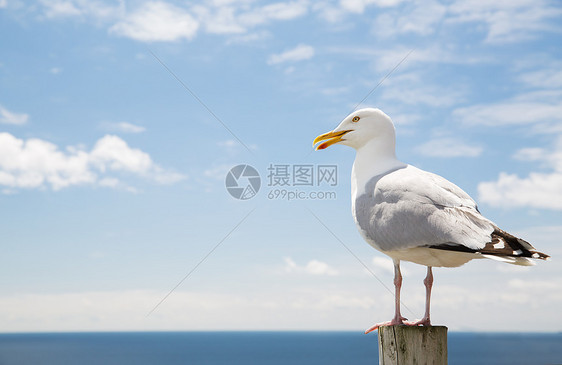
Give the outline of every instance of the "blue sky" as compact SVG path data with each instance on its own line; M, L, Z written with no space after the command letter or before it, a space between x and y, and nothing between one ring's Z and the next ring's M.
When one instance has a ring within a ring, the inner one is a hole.
M481 260L456 269L436 269L432 312L434 323L448 325L451 330L504 331L557 331L561 330L562 270L558 262L562 222L562 49L559 44L562 7L555 1L446 1L368 0L259 2L251 0L179 1L102 1L60 0L31 2L0 0L0 187L2 247L0 258L0 326L2 331L308 329L362 330L393 315L393 296L344 248L343 243L389 288L393 285L390 260L364 243L355 228L350 212L350 173L355 151L339 146L312 153L313 138L334 128L397 64L404 60L360 106L377 106L391 116L397 127L397 153L401 160L449 178L476 199L483 213L503 228L532 242L538 249L553 256L553 260L528 269ZM288 186L287 191L336 194L330 199L268 199L279 187L267 186L269 165L337 165L338 185ZM262 186L256 197L242 202L231 197L223 186L227 171L237 164L251 164L261 173ZM404 263L403 313L412 319L424 313L423 267ZM150 316L145 315L218 243L223 242Z

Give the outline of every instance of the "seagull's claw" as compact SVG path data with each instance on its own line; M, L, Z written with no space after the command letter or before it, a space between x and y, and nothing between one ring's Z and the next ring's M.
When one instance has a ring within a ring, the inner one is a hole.
M407 319L403 317L395 317L393 320L376 324L365 331L365 335L381 327L388 326L400 325L413 326L431 326L431 323L429 317L425 317L419 320L415 321L407 321Z
M369 328L365 331L365 335L373 331L379 329L377 328L386 326L403 325L409 325L406 318L402 317L396 317L389 321L375 324L375 325Z
M409 326L431 326L431 322L429 318L427 317L425 317L421 319L416 321L408 322L403 323Z

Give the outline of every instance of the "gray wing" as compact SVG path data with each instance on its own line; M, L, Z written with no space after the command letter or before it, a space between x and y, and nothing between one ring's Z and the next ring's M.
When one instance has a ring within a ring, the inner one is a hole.
M480 214L474 201L463 190L440 176L409 166L381 176L374 177L367 185L365 194L358 197L355 202L355 219L364 237L383 251L389 251L424 246L449 245L461 245L473 250L482 249L491 238L491 234L497 226Z

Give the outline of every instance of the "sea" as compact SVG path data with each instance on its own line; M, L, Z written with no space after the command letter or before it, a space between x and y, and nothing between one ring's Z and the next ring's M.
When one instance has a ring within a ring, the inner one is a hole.
M251 365L313 365L378 364L378 349L376 333L365 335L359 332L124 332L98 333L38 333L0 334L0 365L67 365L71 364L88 365L98 364L109 365L181 364L230 365L238 364ZM448 354L449 364L467 365L486 364L562 364L562 333L535 334L501 333L474 333L448 332Z

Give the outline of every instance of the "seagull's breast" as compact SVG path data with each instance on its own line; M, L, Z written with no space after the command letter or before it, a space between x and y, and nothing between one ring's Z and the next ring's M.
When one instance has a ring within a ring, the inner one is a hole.
M393 168L388 171L375 175L367 179L364 177L356 175L354 170L352 176L352 214L357 227L363 238L372 246L378 250L383 251L388 249L381 238L378 231L372 229L373 226L376 225L378 220L385 219L385 214L390 211L387 206L386 202L379 201L375 196L377 185L382 179L400 169L405 167L400 166Z

